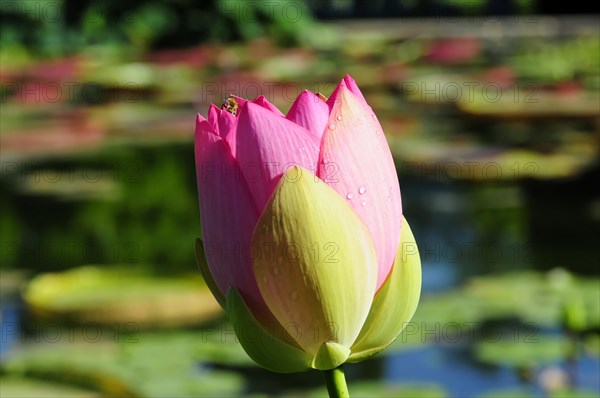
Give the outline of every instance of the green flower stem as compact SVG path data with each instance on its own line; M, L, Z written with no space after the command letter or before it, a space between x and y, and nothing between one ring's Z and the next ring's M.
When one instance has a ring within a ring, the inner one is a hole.
M350 397L347 386L344 373L342 366L340 366L334 369L322 371L330 398L348 398Z

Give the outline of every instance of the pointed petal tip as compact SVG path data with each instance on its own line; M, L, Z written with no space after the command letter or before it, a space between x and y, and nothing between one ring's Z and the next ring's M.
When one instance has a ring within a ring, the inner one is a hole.
M215 112L216 115L220 115L222 113L222 109L213 103L211 103L209 109L209 115L211 111L212 112Z
M355 81L348 72L344 77L343 80L346 84L356 83L355 82Z
M323 134L326 123L329 116L329 109L326 103L314 93L309 90L303 90L296 99L287 113L286 118L303 127L312 133L317 138L320 140Z
M257 104L267 109L280 116L284 116L283 115L280 110L267 99L264 95L260 95L252 101L252 103Z
M247 123L255 119L258 121L262 119L267 118L273 116L273 111L261 103L258 103L254 101L247 101L243 107L239 106L237 117L240 121L241 124ZM242 120L246 120L243 123Z
M349 203L369 227L376 245L380 267L380 273L378 277L378 287L383 283L392 265L400 235L401 199L396 168L387 142L375 115L362 97L355 94L344 80L338 87L328 102L330 112L328 122L331 129L326 129L321 142L319 165L316 174L329 183L343 197L357 191L357 182L370 182L374 173L382 178L376 183L370 183L367 192L360 200L349 201ZM331 171L323 161L325 159L334 162L339 169L345 172L331 182L327 177ZM384 218L381 209L387 209L388 213ZM370 165L368 170L361 165ZM355 127L362 125L362 129Z
M202 115L198 113L197 115L195 127L195 133L194 135L196 139L200 136L198 135L204 134L211 133L216 135L215 129L211 125Z

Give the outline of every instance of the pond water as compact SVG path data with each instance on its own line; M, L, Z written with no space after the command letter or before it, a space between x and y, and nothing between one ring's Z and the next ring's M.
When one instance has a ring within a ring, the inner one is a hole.
M505 391L505 396L511 396L510 391L528 391L531 397L545 397L545 393L539 385L527 383L520 379L514 368L506 366L491 367L482 365L474 360L468 351L468 347L449 347L431 346L426 348L411 350L401 353L388 356L385 360L384 377L388 382L401 383L434 383L443 387L450 397L479 397L491 391ZM593 391L600 395L600 385L598 379L598 375L600 371L600 362L597 357L583 355L576 366L578 388L582 390ZM537 379L542 374L549 369L562 369L565 373L571 369L560 362L556 361L546 363L536 371L533 377Z

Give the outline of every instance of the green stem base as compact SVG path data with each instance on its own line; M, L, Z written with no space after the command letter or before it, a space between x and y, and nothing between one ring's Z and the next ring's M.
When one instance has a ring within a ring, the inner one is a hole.
M327 370L322 371L330 398L348 398L350 397L347 386L344 373L342 366L339 366L338 368Z

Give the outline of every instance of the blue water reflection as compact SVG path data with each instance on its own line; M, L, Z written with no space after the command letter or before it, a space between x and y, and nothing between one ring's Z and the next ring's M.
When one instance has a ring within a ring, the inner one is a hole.
M544 393L537 383L528 385L520 380L515 369L507 366L501 366L495 367L483 366L472 359L466 347L425 346L427 347L408 350L385 357L384 374L385 380L392 383L408 383L421 382L425 384L436 384L444 388L450 397L479 397L493 390L529 390L532 396L544 397ZM579 389L597 391L600 395L600 361L596 358L584 354L576 366L577 379L576 384ZM559 367L565 371L569 370L562 364L555 362L549 363L538 369L534 377L539 380L540 374L550 367Z

